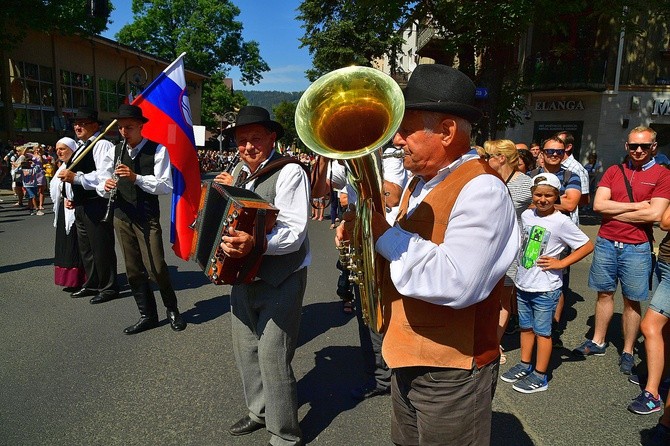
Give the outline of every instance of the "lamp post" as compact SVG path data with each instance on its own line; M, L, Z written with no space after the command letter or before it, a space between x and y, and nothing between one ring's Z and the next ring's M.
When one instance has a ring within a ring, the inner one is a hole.
M123 78L127 73L131 72L129 78L129 83L134 86L141 91L145 85L148 80L148 76L147 72L145 68L139 65L135 65L129 67L122 72L118 79L116 83L116 94L118 99L119 93L119 87ZM123 95L125 99L127 94L125 85Z

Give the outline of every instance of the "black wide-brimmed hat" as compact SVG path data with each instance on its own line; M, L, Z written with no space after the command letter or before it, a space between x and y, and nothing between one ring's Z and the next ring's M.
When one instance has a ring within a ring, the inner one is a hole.
M98 112L90 107L79 107L75 115L74 119L75 121L80 120L86 120L98 122L99 124L103 123L98 119Z
M481 119L482 113L475 105L475 85L467 75L451 67L438 64L421 64L415 68L403 92L405 99L405 108L409 110L420 110L444 113L464 118L473 123Z
M134 119L139 120L144 123L148 122L150 120L142 115L142 109L138 106L127 104L121 104L119 108L117 115L112 118L115 119Z
M246 125L257 124L264 126L271 131L276 133L278 139L282 137L284 133L284 130L281 124L270 119L270 114L266 109L256 106L245 106L239 110L234 126L229 127L222 132L225 135L233 136L236 129Z

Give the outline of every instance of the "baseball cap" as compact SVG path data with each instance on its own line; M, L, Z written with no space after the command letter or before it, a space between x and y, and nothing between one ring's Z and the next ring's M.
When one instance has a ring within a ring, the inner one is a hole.
M545 172L539 174L532 178L532 183L533 187L540 185L547 185L552 187L560 191L561 185L560 181L557 176L551 173Z

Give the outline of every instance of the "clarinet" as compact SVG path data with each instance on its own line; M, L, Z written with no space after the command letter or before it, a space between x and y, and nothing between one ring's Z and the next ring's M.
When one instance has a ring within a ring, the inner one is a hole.
M118 182L117 186L110 190L110 194L105 215L101 221L105 223L110 223L112 220L114 209L114 205L115 199L117 192L118 186ZM117 182L119 181L119 176L115 173L116 169L121 163L121 159L126 148L126 140L124 139L121 149L120 153L115 163L114 167L114 171L112 175L111 179Z

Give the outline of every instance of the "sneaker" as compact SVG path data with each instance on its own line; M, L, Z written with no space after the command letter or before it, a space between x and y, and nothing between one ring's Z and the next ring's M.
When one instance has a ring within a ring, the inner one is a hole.
M647 391L643 391L627 406L628 410L636 414L645 415L657 412L661 410L661 402L660 398L654 398L652 394Z
M514 383L524 378L530 374L533 370L531 365L526 366L525 364L518 363L506 372L499 377L504 381L510 383Z
M531 373L521 380L516 382L513 386L513 389L519 392L528 394L533 393L544 391L548 389L548 384L546 375L542 379L535 373Z
M601 347L596 344L591 340L586 340L578 347L573 350L573 354L584 356L591 356L589 355L601 356L605 355L606 349L606 345Z
M650 446L667 446L670 442L670 428L658 423L650 432L649 440L644 444Z
M35 214L35 215L40 216L46 215L45 214L42 210L38 210Z
M31 209L29 215L31 216L36 215L36 211L35 211Z
M633 384L638 386L642 383L646 384L647 377L645 376L641 376L637 374L632 374L628 377L628 381Z
M631 375L633 368L635 364L635 360L632 354L624 352L621 356L619 360L620 370L623 373L627 375Z

